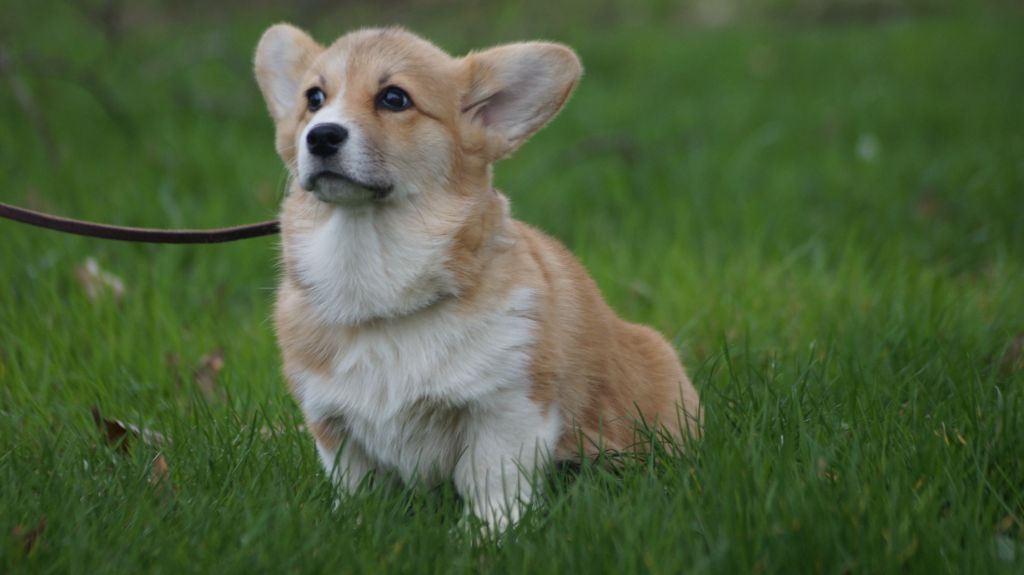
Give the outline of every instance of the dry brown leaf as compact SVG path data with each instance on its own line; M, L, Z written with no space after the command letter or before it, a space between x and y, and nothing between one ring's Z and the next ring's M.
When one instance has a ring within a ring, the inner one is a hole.
M200 389L208 399L212 400L216 399L223 400L224 396L222 390L217 386L217 379L218 373L222 370L225 364L224 353L221 347L201 357L199 366L193 371L193 379Z
M106 293L110 293L118 302L124 297L125 287L123 280L115 275L101 268L94 258L90 257L75 269L75 277L84 290L90 301L95 301Z
M159 447L170 443L164 435L158 432L143 428L117 420L104 418L98 408L94 405L91 409L93 419L96 425L103 433L108 443L123 452L127 452L130 448L129 439L138 439L147 445Z
M161 483L169 477L169 468L162 453L158 453L152 462L152 466L150 480L151 484L157 485Z
M44 514L40 519L38 523L32 527L16 526L10 530L10 536L21 541L24 552L26 554L30 553L35 546L47 525L47 518Z
M91 411L94 422L99 430L104 433L104 436L109 444L116 447L123 452L127 452L128 448L127 438L129 434L128 430L125 425L118 421L103 418L97 406L92 406Z
M124 454L130 452L132 441L140 441L144 444L151 447L160 447L171 443L163 434L117 420L104 418L97 407L93 406L91 410L94 422L103 434L107 442ZM163 453L157 452L150 465L150 471L149 482L159 494L166 496L174 494L174 488L170 479L170 470Z
M158 493L164 496L174 495L175 491L173 484L170 477L170 469L162 453L158 453L154 458L151 464L151 469L149 481Z

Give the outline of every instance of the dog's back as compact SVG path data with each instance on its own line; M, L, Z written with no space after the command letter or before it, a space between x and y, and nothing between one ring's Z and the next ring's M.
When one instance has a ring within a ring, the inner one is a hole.
M699 434L701 414L698 396L673 349L660 334L648 327L624 321L606 304L595 283L575 257L556 240L525 224L517 223L540 283L539 338L531 372L536 400L558 405L564 421L573 423L559 442L559 457L570 458L579 454L580 444L577 432L582 431L586 453L593 456L599 447L619 451L636 447L636 425L641 422L655 429L660 427L675 436Z

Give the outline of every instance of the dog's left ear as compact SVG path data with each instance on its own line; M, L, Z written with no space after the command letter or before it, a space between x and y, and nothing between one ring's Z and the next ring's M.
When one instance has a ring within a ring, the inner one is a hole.
M477 53L472 53L465 57L469 85L462 102L463 120L486 130L490 160L496 160L508 155L521 145L526 139L550 121L563 106L581 77L582 67L577 55L566 46L552 43L530 42L505 45Z

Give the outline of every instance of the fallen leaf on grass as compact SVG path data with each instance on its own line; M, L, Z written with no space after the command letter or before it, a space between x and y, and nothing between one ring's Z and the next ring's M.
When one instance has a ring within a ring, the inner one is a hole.
M34 527L16 526L10 530L10 536L18 540L20 540L25 554L30 553L45 529L47 525L47 519L45 514Z
M91 410L93 419L97 426L103 434L108 444L116 448L123 454L127 454L130 450L132 441L138 440L151 447L159 447L171 443L163 434L120 421L104 418L97 407L93 406ZM170 480L170 469L163 454L158 451L151 463L149 482L161 495L174 495L174 488Z
M158 453L151 463L151 469L149 482L160 495L174 495L175 490L170 478L170 469L162 453Z
M130 448L129 441L137 438L147 445L159 447L170 443L164 435L158 432L143 428L117 420L109 419L103 417L98 407L92 406L91 411L93 419L98 429L103 432L108 443L123 452L127 452Z
M121 422L114 420L110 420L103 418L97 407L93 406L91 411L94 422L99 429L103 432L108 444L112 445L125 452L129 449L127 439L129 432L126 426Z
M155 485L159 484L169 477L169 467L166 462L166 460L162 454L158 453L152 462L152 467L150 479L150 482Z
M88 257L84 263L75 269L75 277L84 290L90 301L95 301L105 293L111 293L116 301L120 301L125 293L125 286L123 280L115 275L101 268L94 258Z
M223 348L219 348L201 357L200 364L193 372L193 379L200 389L208 399L212 399L224 400L224 394L217 384L217 378L218 374L223 368L225 364Z

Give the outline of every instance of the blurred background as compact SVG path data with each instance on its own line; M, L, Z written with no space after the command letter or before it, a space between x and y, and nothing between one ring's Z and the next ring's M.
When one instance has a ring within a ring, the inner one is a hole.
M510 192L518 215L577 247L605 286L629 310L650 321L649 298L678 287L679 275L663 268L664 255L689 266L724 265L749 259L837 255L852 241L860 250L891 249L952 270L981 269L1000 257L1019 256L1024 242L1020 222L1022 167L1024 36L1019 1L765 0L494 2L413 1L177 2L83 0L79 2L7 2L0 23L0 162L2 200L87 218L137 225L202 227L239 223L272 217L284 190L285 173L272 149L272 127L251 74L251 55L261 32L272 22L289 21L309 29L322 43L359 26L405 24L454 54L513 40L544 38L570 43L581 55L587 73L574 99L555 123L497 171L498 185ZM677 334L696 308L672 309L662 329ZM4 232L52 246L71 240L4 227ZM239 248L258 268L269 272L270 254ZM89 242L97 253L132 248ZM216 259L238 274L247 267Z

